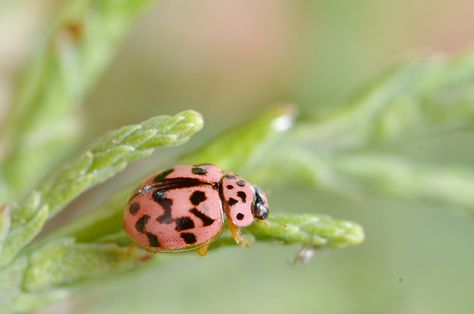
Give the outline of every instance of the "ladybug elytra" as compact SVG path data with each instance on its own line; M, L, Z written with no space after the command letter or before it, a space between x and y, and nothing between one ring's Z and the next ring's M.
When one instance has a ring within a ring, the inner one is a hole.
M139 246L149 251L156 252L177 252L198 249L201 255L206 254L209 244L222 233L225 219L232 235L237 244L244 246L248 243L240 234L240 228L248 226L256 220L263 220L267 218L269 213L267 198L260 188L249 183L234 173L224 174L222 170L211 164L182 165L169 169L147 179L144 183L140 185L129 201L128 206L124 213L124 222L126 231Z

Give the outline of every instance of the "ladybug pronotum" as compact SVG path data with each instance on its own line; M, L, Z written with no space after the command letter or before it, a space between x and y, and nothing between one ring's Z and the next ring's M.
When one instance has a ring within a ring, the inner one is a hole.
M200 255L205 255L209 244L222 234L225 219L232 235L237 244L243 246L247 244L240 232L240 228L251 225L255 219L260 220L267 219L269 212L267 198L260 188L249 183L234 173L224 174L222 170L211 164L182 165L169 169L149 178L139 186L129 201L128 206L124 213L124 223L126 231L139 246L151 252L178 252L198 249Z

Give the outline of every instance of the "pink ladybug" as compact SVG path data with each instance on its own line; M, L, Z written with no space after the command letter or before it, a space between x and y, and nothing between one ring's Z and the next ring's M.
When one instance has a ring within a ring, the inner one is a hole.
M259 187L252 185L234 173L224 174L222 170L211 164L201 164L199 165L180 165L149 178L139 187L131 198L124 213L124 223L126 231L137 244L148 251L157 252L175 252L199 249L199 254L205 255L208 247L223 231L225 213L228 227L236 243L242 246L248 245L240 233L240 228L248 226L256 219L263 220L267 218L269 213L268 204L265 194Z

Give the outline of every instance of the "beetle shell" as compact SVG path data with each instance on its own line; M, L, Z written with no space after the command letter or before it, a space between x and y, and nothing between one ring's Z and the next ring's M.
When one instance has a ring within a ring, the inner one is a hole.
M206 247L222 233L224 225L224 212L231 224L238 228L250 225L255 218L262 219L259 215L255 216L255 208L259 199L257 188L235 174L231 173L224 175L221 169L209 164L203 164L194 166L190 165L177 166L150 177L138 187L128 203L127 208L124 213L124 223L125 229L132 239L140 246L149 251L158 252L186 251ZM232 233L237 243L241 242L240 233Z
M129 204L129 209L125 215L125 229L139 245L152 251L167 251L186 250L204 246L218 236L222 231L224 222L223 217L223 212L218 192L211 185L205 186L174 189L164 191L160 190L150 193L143 194L133 198Z
M165 172L165 173L169 173L165 177L165 179L177 179L181 178L196 179L202 182L213 184L218 183L221 179L223 175L222 170L213 165L207 164L203 164L195 166L183 165L177 166Z
M221 179L223 175L222 170L217 167L213 165L207 164L194 166L186 165L179 165L161 172L146 179L143 184L139 187L137 191L144 188L151 187L156 184L167 180L194 179L206 184L217 184Z
M138 245L150 251L183 251L198 248L206 245L221 234L224 225L223 210L218 190L216 185L222 176L222 171L217 167L210 165L200 166L180 166L164 171L157 175L149 178L138 188L136 194L129 200L128 207L124 214L125 229ZM170 184L165 182L173 182L177 184ZM194 185L186 187L186 184Z

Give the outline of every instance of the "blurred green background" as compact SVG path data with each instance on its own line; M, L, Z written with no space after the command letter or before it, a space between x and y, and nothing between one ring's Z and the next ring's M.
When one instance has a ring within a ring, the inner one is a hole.
M474 41L474 2L466 0L333 1L227 1L209 0L205 1L158 1L144 12L122 44L114 60L82 109L86 143L109 129L146 119L151 116L191 108L203 113L207 124L195 141L200 142L263 111L271 105L289 102L298 104L303 118L334 110L364 84L385 69L406 59L430 53L453 54L467 49ZM299 248L257 245L251 249L228 248L213 252L204 258L192 255L160 256L143 270L103 283L69 300L51 306L38 313L387 313L472 313L474 309L474 217L433 202L418 202L367 194L354 199L298 186L293 189L270 185L272 210L290 212L321 212L356 221L364 226L367 239L363 245L350 250L319 252L308 266L290 264ZM50 18L56 12L61 1L30 1L0 5L0 118L11 102L18 77L34 53ZM408 141L389 150L401 155L437 163L455 162L472 167L474 156L474 135L470 132L459 132L419 142ZM137 178L145 174L144 169L157 162L161 156L146 160L147 166L134 165L128 175Z

